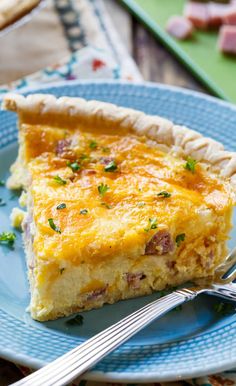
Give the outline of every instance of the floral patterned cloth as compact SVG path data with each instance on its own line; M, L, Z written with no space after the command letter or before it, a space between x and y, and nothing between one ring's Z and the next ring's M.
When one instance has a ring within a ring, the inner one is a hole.
M62 40L61 35L56 42L62 50L63 56L61 59L43 69L7 83L0 86L0 95L15 89L21 89L27 87L31 87L47 83L58 82L65 80L86 79L114 79L141 80L142 78L136 65L129 55L121 41L109 18L102 0L50 0L47 16L47 9L43 10L44 14L42 20L38 19L36 31L29 29L29 25L25 26L27 35L35 33L35 40L40 30L40 24L42 24L41 28L50 30L45 20L53 11L57 13L58 20L64 33L62 39L66 39L68 50L64 48L65 43L60 41ZM22 43L23 51L25 47L25 54L17 53L15 68L19 65L18 61L22 61L22 67L27 57L27 62L32 61L32 69L36 66L31 56L31 50L27 50L28 41L26 37ZM17 30L13 32L12 40L7 41L6 44L12 46L16 36ZM6 51L6 62L12 58L12 54ZM45 46L42 46L39 56L45 55ZM1 66L1 60L0 62L0 73L8 70ZM1 47L2 54L1 56L5 55L4 48Z
M93 79L97 78L108 79L116 79L141 80L141 76L137 67L122 44L108 16L102 0L51 0L51 7L57 15L58 21L61 25L68 45L68 53L61 59L54 64L32 74L27 75L20 79L0 86L0 95L15 89L22 89L26 87L32 87L44 84L59 82L63 80L69 81L77 79ZM236 385L236 371L229 371L222 374L208 376L197 379L176 382L162 383L153 383L148 386L157 386L161 385L170 386L179 386L188 384L204 386L231 386ZM115 386L118 384L92 382L78 379L71 385L88 386ZM18 366L24 376L28 375L33 370L22 366Z
M38 86L44 84L55 83L67 80L67 81L79 79L126 79L130 80L134 79L132 71L123 73L123 69L114 59L109 53L91 46L87 46L75 52L64 58L59 62L42 70L13 82L0 86L0 94L3 94L12 90L19 90L28 87Z

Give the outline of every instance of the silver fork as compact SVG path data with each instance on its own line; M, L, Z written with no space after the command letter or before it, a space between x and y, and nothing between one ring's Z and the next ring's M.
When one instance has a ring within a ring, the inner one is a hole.
M159 299L152 302L126 317L113 325L57 359L34 373L11 385L46 386L62 386L78 377L127 340L156 319L181 304L193 299L200 294L205 293L218 296L229 300L236 301L236 286L232 283L236 278L236 247L228 256L225 263L217 269L214 282L207 285L202 284L195 287L179 289Z

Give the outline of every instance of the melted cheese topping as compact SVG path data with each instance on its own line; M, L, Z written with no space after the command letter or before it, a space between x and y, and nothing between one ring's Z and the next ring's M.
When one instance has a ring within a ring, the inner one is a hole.
M66 130L44 127L27 126L24 131L25 154L32 181L30 189L33 200L36 230L33 247L38 259L62 260L77 264L85 262L100 262L108 260L113 256L127 256L134 259L145 254L145 247L147 243L158 230L168 229L174 241L178 234L185 233L185 239L178 248L175 244L177 254L187 245L197 243L199 238L215 235L221 216L227 212L230 213L233 204L229 184L212 175L201 165L197 164L194 173L184 168L186 161L158 150L157 144L149 143L146 138L133 135L102 134L95 132L75 131L68 134ZM109 172L105 171L105 167L111 160L117 164L117 170ZM59 145L57 141L66 139L65 145L60 154L56 154L56 149ZM80 166L80 170L74 171L67 164L75 160ZM104 195L99 194L98 187L102 184L107 185L108 189ZM56 232L50 226L48 221L51 217L61 233ZM228 230L229 224L222 224L222 240ZM170 197L157 196L162 190L171 193ZM67 184L60 184L55 181L54 176L62 178ZM66 203L66 209L56 209L60 203ZM150 229L150 218L158 228ZM83 215L84 208L88 212Z

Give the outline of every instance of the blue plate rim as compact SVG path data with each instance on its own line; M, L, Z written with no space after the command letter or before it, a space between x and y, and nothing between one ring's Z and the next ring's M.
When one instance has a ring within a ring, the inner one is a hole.
M123 85L140 88L141 87L144 89L155 88L181 94L192 96L203 100L207 100L212 103L220 105L231 109L236 113L236 106L229 102L220 100L218 98L204 94L200 92L179 87L150 82L135 82L97 79L99 80L81 80L57 82L39 86L29 87L19 90L14 90L14 93L24 94L30 92L38 92L53 88L59 88L65 86L70 87L82 85L102 84L107 85ZM135 382L142 383L158 381L169 381L193 378L228 370L235 366L236 366L236 358L230 362L226 360L219 366L210 365L212 366L209 368L195 371L184 372L173 378L173 374L169 376L168 374L158 377L158 374L150 374L148 375L141 372L133 374L132 372L128 373L107 372L92 370L84 374L82 378L87 380L100 381L114 381L119 383L126 382ZM37 368L41 367L46 364L44 361L33 359L31 356L19 353L0 347L0 355L4 358L30 367ZM0 95L0 102L4 96Z

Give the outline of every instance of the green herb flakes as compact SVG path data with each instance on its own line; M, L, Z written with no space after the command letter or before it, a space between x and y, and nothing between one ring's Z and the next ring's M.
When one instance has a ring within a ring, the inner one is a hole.
M82 163L86 161L88 162L90 159L90 157L86 154L82 154L80 157L80 159Z
M89 144L90 149L94 150L97 149L98 145L96 141L95 140L91 140Z
M65 209L66 208L66 204L64 203L59 204L56 208L58 210Z
M179 247L182 241L183 242L185 239L185 233L184 233L177 235L175 240L177 245L177 247Z
M171 193L170 193L166 191L162 191L156 195L162 197L164 198L168 198L171 197Z
M107 164L104 168L104 171L107 172L113 172L117 170L117 165L115 161L113 160Z
M71 326L81 326L83 323L83 319L84 319L82 315L79 314L74 317L66 321L66 325Z
M6 203L1 197L0 199L0 207L7 205L6 204Z
M160 298L167 295L172 291L169 290L160 290L162 291L158 291Z
M81 211L80 209L80 214L85 215L89 212L88 211L87 209L82 209Z
M144 229L147 233L148 232L153 229L156 229L157 227L157 218L149 218L149 222L148 227Z
M60 268L60 274L62 275L65 269L66 268Z
M107 147L103 147L102 150L103 153L110 153L110 149Z
M103 197L108 190L110 189L109 186L103 183L101 183L98 187L98 191L100 196Z
M22 191L20 190L16 190L11 192L10 200L12 200L19 199L22 193Z
M178 312L182 310L182 305L179 305L175 307L172 311Z
M67 161L67 166L70 167L73 172L79 171L81 168L81 167L78 163L77 161L71 163L70 161Z
M235 304L230 303L226 303L221 302L214 304L214 311L223 316L229 315L235 313L236 309Z
M63 179L58 175L53 177L54 181L60 185L66 185L67 181Z
M112 206L104 202L102 202L101 205L104 206L108 209L112 209Z
M49 218L48 221L51 228L52 229L56 232L59 233L61 233L61 231L60 227L56 226L56 224L55 224L53 219L51 218Z
M13 246L13 245L15 241L16 237L15 233L9 232L3 232L1 233L0 234L0 244L8 245L9 246Z
M195 169L196 167L197 161L190 157L188 157L185 165L184 166L185 169L190 171L190 172L194 174L195 173Z

